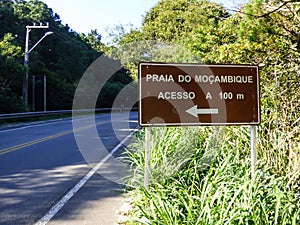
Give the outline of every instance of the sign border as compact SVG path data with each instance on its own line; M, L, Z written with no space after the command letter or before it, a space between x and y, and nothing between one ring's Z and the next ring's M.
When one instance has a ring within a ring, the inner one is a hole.
M174 63L154 62L140 62L138 66L138 84L139 90L138 113L138 122L140 126L145 127L153 127L158 126L156 127L169 126L234 126L251 125L249 126L258 125L261 123L261 113L260 84L259 67L258 65L248 64L208 64L186 63ZM258 111L258 121L256 122L251 122L221 123L203 123L199 122L195 123L156 123L152 124L148 123L142 123L142 92L141 71L141 67L144 65L157 66L187 66L210 67L231 67L252 68L256 68L257 70L256 77L257 75L257 95L258 103L257 101Z

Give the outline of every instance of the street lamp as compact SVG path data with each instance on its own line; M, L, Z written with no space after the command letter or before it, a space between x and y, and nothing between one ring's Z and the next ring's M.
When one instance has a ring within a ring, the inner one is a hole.
M27 29L26 32L25 48L24 61L25 73L23 81L23 88L22 92L23 100L25 108L26 109L28 105L28 86L29 68L28 64L29 62L29 54L45 37L54 33L51 31L46 32L36 43L36 44L29 49L29 34L32 28L49 28L49 26L48 22L46 26L33 24L35 25L31 26L26 26Z

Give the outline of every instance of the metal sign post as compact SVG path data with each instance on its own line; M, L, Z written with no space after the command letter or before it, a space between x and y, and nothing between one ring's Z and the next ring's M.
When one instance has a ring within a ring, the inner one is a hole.
M251 150L251 177L253 180L255 173L255 167L257 159L256 148L256 126L250 126L250 134Z
M144 185L147 190L149 186L150 170L150 150L151 146L150 145L151 129L150 127L146 127L145 130L145 140L146 144L145 149L145 159L144 176Z
M47 109L47 78L45 74L44 76L44 81L43 85L44 89L44 93L43 94L44 98L43 102L44 104L43 108L46 113Z

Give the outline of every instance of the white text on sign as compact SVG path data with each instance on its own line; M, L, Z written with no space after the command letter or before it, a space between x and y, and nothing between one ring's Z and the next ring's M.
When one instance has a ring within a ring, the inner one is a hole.
M178 75L177 78L177 82L182 83L184 82L189 83L193 81L199 83L208 83L212 84L217 83L229 83L248 84L252 84L253 82L253 76L247 76L243 75L239 76L225 75L194 75L194 80L191 75ZM167 75L161 74L162 75L154 74L147 74L146 77L146 81L149 82L175 82L174 76L170 74L171 75Z

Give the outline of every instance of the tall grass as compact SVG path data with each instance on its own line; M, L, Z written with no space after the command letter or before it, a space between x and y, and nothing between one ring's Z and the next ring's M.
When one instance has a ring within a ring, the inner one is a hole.
M300 197L295 188L291 187L290 177L271 164L266 162L262 154L257 166L257 171L254 179L250 179L249 138L249 132L247 127L238 128L234 127L218 128L211 127L207 128L152 128L151 177L151 184L148 190L142 187L143 161L144 148L143 131L139 134L138 140L128 149L135 174L140 175L130 179L130 185L136 188L134 194L134 199L135 208L128 224L192 224L281 224L300 224Z

